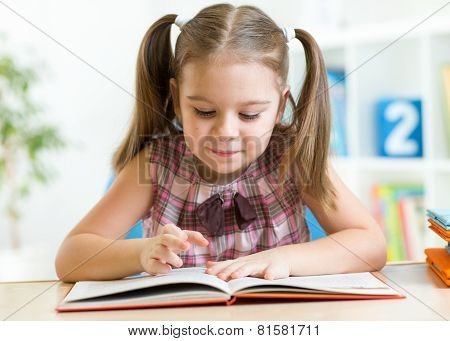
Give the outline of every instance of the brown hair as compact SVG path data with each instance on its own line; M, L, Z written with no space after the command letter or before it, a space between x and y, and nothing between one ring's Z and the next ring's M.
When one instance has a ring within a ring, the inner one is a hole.
M154 23L147 31L141 43L137 59L136 74L136 97L131 125L125 138L115 153L113 159L113 167L117 173L145 146L149 136L167 131L171 134L177 134L172 122L175 117L169 85L170 77L180 80L182 66L193 59L212 61L222 53L230 53L242 61L260 62L275 71L285 85L287 81L289 65L288 46L283 32L273 20L257 7L251 6L234 6L230 4L216 4L203 9L183 26L175 46L175 53L172 52L170 37L171 26L177 16L173 14L165 15ZM275 131L284 135L289 144L281 162L279 176L283 185L287 180L287 171L291 168L301 192L304 188L321 202L326 209L335 208L335 189L328 175L328 163L330 132L330 111L326 70L320 50L313 37L303 29L295 29L296 38L302 43L306 58L306 72L301 92L297 101L290 96L290 103L293 108L291 121L288 125L277 124Z

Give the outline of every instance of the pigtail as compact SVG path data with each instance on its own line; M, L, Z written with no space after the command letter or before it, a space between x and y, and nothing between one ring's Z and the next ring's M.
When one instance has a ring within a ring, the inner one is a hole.
M286 156L290 160L294 160L291 164L292 171L297 180L301 190L307 189L309 193L318 198L327 209L336 208L335 204L336 192L328 173L328 163L330 136L331 116L326 69L321 52L314 38L307 32L301 29L295 29L296 37L301 43L304 50L306 62L306 72L301 92L293 111L293 119L292 126L295 138Z
M150 136L167 130L173 131L172 121L174 114L170 93L169 84L173 55L170 38L171 27L177 15L170 14L163 17L154 23L147 31L140 45L137 60L136 69L135 92L136 92L131 124L125 138L114 154L112 163L116 174L142 149Z

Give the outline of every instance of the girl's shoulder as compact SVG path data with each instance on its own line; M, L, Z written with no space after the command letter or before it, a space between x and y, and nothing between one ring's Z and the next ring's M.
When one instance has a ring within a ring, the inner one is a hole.
M165 134L155 134L149 137L146 142L146 146L149 152L150 160L151 161L162 163L175 160L179 158L183 155L185 146L183 134L163 133Z
M149 176L153 184L161 184L161 181L165 182L174 177L179 172L179 168L182 163L185 147L183 134L173 134L166 133L162 134L154 134L147 139L145 145L146 151L146 155L145 159L147 176Z

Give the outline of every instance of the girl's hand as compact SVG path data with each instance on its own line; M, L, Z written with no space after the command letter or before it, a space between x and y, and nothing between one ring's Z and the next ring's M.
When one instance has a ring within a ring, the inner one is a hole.
M174 224L168 224L163 227L162 233L152 238L147 238L141 251L140 256L141 265L144 271L152 275L161 274L165 274L171 271L172 266L179 268L183 265L181 258L176 254L181 251L185 251L189 249L191 242L201 246L207 246L209 242L200 232L186 230L182 230Z
M269 280L285 278L290 276L290 266L280 249L275 248L250 255L231 260L216 262L208 261L206 265L206 274L216 275L223 280L241 278L241 277L250 276L263 278Z

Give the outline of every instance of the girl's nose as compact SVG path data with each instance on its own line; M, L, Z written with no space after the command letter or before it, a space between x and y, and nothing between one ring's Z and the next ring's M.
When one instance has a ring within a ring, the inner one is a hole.
M219 137L223 141L235 138L239 136L239 126L237 121L233 117L231 113L229 114L220 115L217 120L214 129L214 135Z

